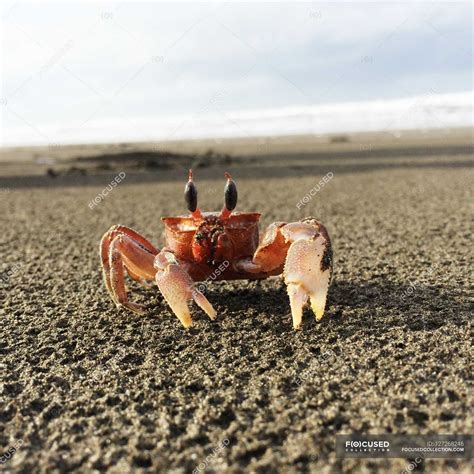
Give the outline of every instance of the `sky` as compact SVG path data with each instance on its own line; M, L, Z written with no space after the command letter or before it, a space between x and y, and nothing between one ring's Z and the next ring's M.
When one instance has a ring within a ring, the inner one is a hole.
M226 2L202 3L149 3L38 2L2 1L1 43L2 67L0 104L2 112L2 144L22 141L52 143L78 131L100 133L100 128L117 126L120 134L158 117L173 122L181 117L202 116L216 111L237 112L360 101L383 100L431 94L473 91L472 2L312 2L248 3Z

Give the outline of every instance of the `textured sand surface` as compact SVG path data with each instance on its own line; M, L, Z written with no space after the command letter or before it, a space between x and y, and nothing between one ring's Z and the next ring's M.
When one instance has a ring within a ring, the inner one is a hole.
M407 460L337 460L334 453L334 437L338 432L472 434L472 348L469 335L472 322L472 230L474 166L471 135L461 145L378 148L368 147L327 153L309 152L268 156L219 166L219 161L195 170L201 208L215 211L223 205L224 167L233 173L239 190L239 210L262 212L261 228L276 220L294 221L313 214L325 223L333 239L335 270L325 318L318 323L307 309L302 332L293 332L285 288L281 279L211 283L205 293L219 313L214 323L194 304L194 327L184 331L155 288L145 289L131 283L132 299L147 305L148 315L140 317L115 308L106 293L99 270L98 243L102 234L114 223L129 225L162 246L161 216L185 212L182 195L188 162L169 169L140 170L125 163L126 178L92 211L88 204L122 168L119 162L103 172L73 172L54 178L30 172L20 177L0 173L1 324L0 454L22 441L16 452L0 469L9 472L190 472L200 466L210 472L401 472ZM454 460L430 460L420 467L426 472L469 472L469 464ZM330 171L334 176L304 207L296 205Z

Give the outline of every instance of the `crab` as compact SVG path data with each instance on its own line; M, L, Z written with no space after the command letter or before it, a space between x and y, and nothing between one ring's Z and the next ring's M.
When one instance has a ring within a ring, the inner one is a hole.
M296 222L276 222L269 225L259 241L258 224L261 214L254 212L234 212L237 202L237 188L230 174L225 173L224 206L220 212L203 212L198 208L197 189L193 179L193 173L190 169L184 193L189 215L161 218L165 229L166 244L160 251L144 237L125 225L114 225L101 237L100 252L105 284L112 299L118 307L123 307L137 314L145 313L144 307L129 300L125 283L125 272L134 280L147 286L155 281L166 302L185 328L192 326L192 319L188 303L192 300L213 320L216 316L216 311L203 292L205 285L196 283L220 280L259 280L278 275L282 275L286 284L294 329L301 330L303 309L309 302L317 321L323 317L332 273L332 251L330 238L326 229L320 221L313 217L308 217Z

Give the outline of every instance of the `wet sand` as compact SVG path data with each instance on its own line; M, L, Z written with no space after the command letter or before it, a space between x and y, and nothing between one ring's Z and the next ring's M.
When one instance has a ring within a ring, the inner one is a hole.
M408 433L467 434L473 432L471 344L469 334L472 327L472 230L474 165L472 130L449 133L323 137L283 137L276 139L191 142L166 145L135 144L3 150L0 156L0 212L2 217L0 279L2 335L0 342L2 382L0 397L0 454L17 445L17 450L0 469L9 472L184 472L243 472L401 472L409 462L403 459L341 460L335 458L334 435L345 433ZM332 234L335 270L324 320L317 322L306 309L302 332L293 332L284 283L278 278L257 282L238 281L209 283L205 293L219 313L214 323L193 304L194 326L185 331L155 288L145 289L130 282L131 299L146 305L149 314L141 317L113 307L102 283L98 253L99 238L113 224L121 223L133 227L161 247L163 243L160 216L185 213L183 190L188 165L194 166L200 208L217 211L223 204L224 169L233 173L239 192L238 210L262 212L261 229L273 221L295 221L311 215L320 218ZM460 460L429 460L420 467L427 473L469 472L470 465ZM126 177L92 210L88 204L122 171ZM307 201L303 199L330 172L334 176Z

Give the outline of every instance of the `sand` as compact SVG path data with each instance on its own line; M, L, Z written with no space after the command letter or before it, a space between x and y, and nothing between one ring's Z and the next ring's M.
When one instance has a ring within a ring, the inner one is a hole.
M231 141L172 144L171 153L186 153L183 157L167 154L164 145L129 145L4 150L0 156L1 274L0 285L2 333L0 343L2 386L0 397L0 455L15 445L17 450L0 468L7 472L193 472L315 472L399 472L407 467L408 460L336 460L334 442L336 433L405 433L472 434L472 350L469 335L472 323L472 230L474 164L471 131L393 136L289 137L274 139ZM155 288L146 289L130 283L131 299L146 305L149 313L143 317L115 309L102 284L98 254L99 237L113 224L122 223L134 228L162 247L162 216L185 212L182 194L188 165L194 165L200 208L218 211L223 203L224 169L232 173L239 189L239 210L262 212L261 228L276 220L295 221L312 214L324 222L333 239L335 270L325 317L318 323L307 309L301 333L293 331L284 283L278 278L257 282L238 281L210 283L205 293L219 313L214 323L194 304L194 327L184 331ZM429 460L420 467L426 472L469 472L469 464L459 460ZM122 171L127 176L92 210L88 204ZM329 172L334 176L304 205L297 205Z

